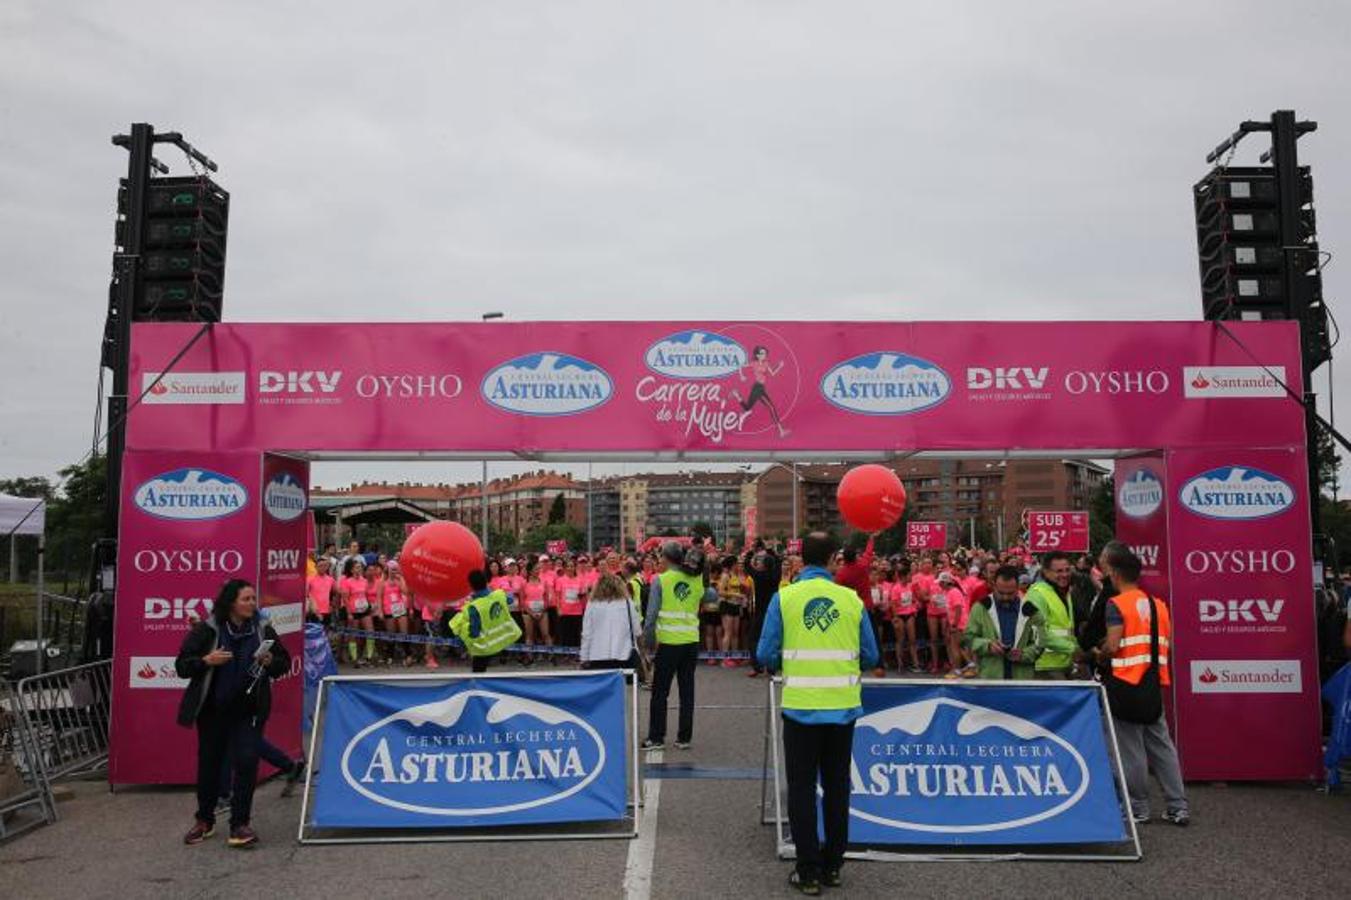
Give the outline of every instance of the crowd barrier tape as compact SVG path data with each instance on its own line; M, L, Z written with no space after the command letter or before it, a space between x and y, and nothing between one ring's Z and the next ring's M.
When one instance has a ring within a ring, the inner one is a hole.
M301 843L539 840L635 837L640 825L643 779L639 755L637 682L631 669L594 672L329 676L320 683L316 726L312 734L299 837Z
M418 644L463 649L465 645L458 639L420 634L363 630L336 626L327 630L330 635L341 638L366 639L396 643ZM555 645L513 644L498 652L537 655L578 656L581 648ZM746 651L701 651L698 657L702 660L750 660L751 654Z
M1094 682L888 680L864 678L862 696L863 715L856 721L850 764L849 858L885 861L1002 860L1006 859L1136 861L1142 856L1137 828L1131 816L1113 721L1108 713L1104 687ZM762 788L762 824L775 824L780 858L796 856L784 813L787 800L780 721L782 678L774 677L768 685L765 751L772 759L774 816L764 820L766 793Z

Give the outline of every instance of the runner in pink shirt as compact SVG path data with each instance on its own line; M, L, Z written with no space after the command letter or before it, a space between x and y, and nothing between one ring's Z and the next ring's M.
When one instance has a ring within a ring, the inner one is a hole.
M910 653L910 672L915 673L921 672L918 650L916 624L921 602L916 589L911 580L910 561L903 560L898 564L893 584L891 602L891 612L896 641L895 646L898 671L904 667L904 650L908 646Z
M778 409L766 391L766 383L768 378L778 375L784 365L781 361L777 366L769 363L767 347L757 346L753 350L752 361L738 371L738 375L743 384L747 379L748 370L754 381L749 393L744 400L737 389L733 388L730 392L731 397L740 404L743 411L749 413L757 403L763 403L770 414L771 419L781 438L787 436L789 431L782 423Z
M409 612L407 586L396 563L390 561L382 593L381 604L384 614L385 630L392 634L405 635L409 633ZM407 651L409 646L405 641L395 639L391 647L394 657L401 661L405 667L411 665L412 657Z
M556 581L557 606L559 615L559 640L562 646L569 647L580 646L582 620L585 609L586 586L578 571L577 563L569 561L565 568L565 574Z
M339 592L347 617L347 627L370 632L373 628L373 609L369 596L369 586L364 574L365 568L359 557L349 557L344 567L343 576L338 585ZM358 667L369 666L375 651L373 638L367 637L365 641L365 660L361 659L358 653L356 638L352 637L347 640L348 660Z
M326 628L330 627L332 618L331 603L336 582L330 573L332 564L328 558L320 558L316 565L316 574L308 577L306 583L307 614L312 620L321 622Z
M524 640L527 645L539 643L552 646L553 642L549 627L548 606L548 591L541 577L539 562L528 563L527 572L520 594L523 619ZM527 664L532 659L527 656Z

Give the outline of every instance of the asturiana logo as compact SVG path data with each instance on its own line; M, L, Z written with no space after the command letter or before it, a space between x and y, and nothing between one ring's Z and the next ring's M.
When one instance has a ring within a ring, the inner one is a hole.
M835 366L826 373L819 388L825 399L836 406L849 411L873 415L896 415L912 413L935 407L947 399L952 389L951 379L944 370L932 362L899 352L875 352L850 359Z
M644 359L648 368L655 373L672 378L694 380L721 378L734 374L747 364L748 356L745 349L733 339L707 331L691 330L669 335L653 343L646 352Z
M557 352L539 352L510 360L489 371L481 385L482 396L491 405L508 412L537 416L570 415L587 411L605 404L613 394L613 380L599 366L577 357Z
M1118 491L1118 507L1123 514L1136 519L1144 519L1154 514L1162 505L1163 497L1163 485L1158 476L1149 468L1140 468L1123 481Z
M246 488L236 479L210 470L194 468L182 468L160 474L141 484L132 496L135 506L150 515L170 520L193 521L220 519L237 513L247 505L248 495Z
M1180 500L1184 507L1197 515L1219 520L1253 520L1277 515L1291 508L1295 500L1295 493L1291 486L1278 477L1258 469L1238 466L1226 466L1204 472L1187 481L1181 489Z
M292 521L300 517L307 509L307 499L305 491L294 476L289 473L280 473L269 481L264 491L264 506L269 515L279 521Z
M851 816L894 828L949 834L995 832L1031 825L1060 815L1080 801L1088 790L1091 775L1085 758L1072 744L1039 723L998 710L948 698L936 698L892 707L859 718L851 769ZM978 744L991 752L975 757L965 751Z
M487 816L539 807L573 796L595 780L605 767L606 749L599 733L587 721L559 707L506 693L469 688L444 699L403 709L364 728L343 748L340 773L350 787L373 802L399 810L444 817Z

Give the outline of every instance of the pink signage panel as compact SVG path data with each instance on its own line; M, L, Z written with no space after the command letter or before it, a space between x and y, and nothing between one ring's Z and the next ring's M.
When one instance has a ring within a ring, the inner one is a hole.
M1161 452L1124 458L1117 460L1113 477L1115 500L1115 537L1130 546L1142 562L1142 586L1147 590L1165 597L1171 596L1168 572L1168 504L1166 500L1166 468Z
M943 550L947 545L947 523L940 522L910 521L906 523L906 547L910 550Z
M1058 550L1075 553L1083 553L1089 551L1089 521L1087 512L1030 511L1026 512L1028 532L1028 548L1031 552L1040 553Z
M129 445L138 448L291 450L295 451L632 452L683 451L716 452L1070 449L1244 446L1257 419L1277 442L1301 440L1302 411L1269 382L1267 371L1299 384L1298 330L1294 323L1227 323L1243 347L1208 322L1055 323L1053 337L1044 323L726 322L533 322L521 323L297 324L217 324L130 414ZM133 385L148 386L193 335L194 325L137 324L133 336Z
M230 578L255 579L258 567L257 523L259 455L249 452L178 453L130 451L124 460L115 620L109 775L111 783L190 783L196 780L196 732L176 725L176 714L186 681L176 676L173 662L193 620L208 616L221 585Z
M261 573L258 586L261 606L291 657L291 672L272 684L273 708L266 728L269 739L294 758L300 754L302 740L304 595L306 568L306 522L311 519L308 510L309 467L306 461L266 453L262 459L261 496L255 514L259 523L259 556Z
M1185 776L1191 779L1314 779L1320 772L1320 720L1306 467L1302 447L1228 451L1177 451L1168 453L1168 520L1175 641L1172 650L1178 742Z

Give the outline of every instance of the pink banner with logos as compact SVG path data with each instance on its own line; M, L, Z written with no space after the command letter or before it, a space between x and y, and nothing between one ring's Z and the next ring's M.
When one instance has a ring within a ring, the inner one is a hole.
M1266 372L1299 384L1298 336L1295 323L1227 323L1243 347L1208 322L995 323L775 322L535 322L521 323L297 324L217 324L130 415L128 445L138 448L535 453L591 451L736 453L1014 449L1108 449L1240 446L1250 443L1255 420L1276 443L1301 441L1303 414ZM137 324L133 333L133 385L149 385L196 331L192 324Z
M306 461L265 453L262 458L261 497L255 517L259 523L260 575L258 584L261 607L290 655L292 664L290 673L274 681L272 687L273 708L266 728L269 739L294 758L300 755L302 740L301 728L303 699L303 633L306 566L306 523L310 518L308 511L309 468Z
M1142 586L1148 591L1167 597L1171 596L1168 568L1168 505L1166 501L1166 467L1162 453L1123 458L1116 461L1113 477L1115 498L1115 538L1129 545L1142 562Z
M196 732L176 725L176 714L187 681L177 678L173 662L193 620L208 616L221 585L232 577L255 581L258 568L258 505L259 454L250 452L178 453L130 451L125 456L116 593L109 778L114 784L149 783L182 784L196 779Z
M1302 447L1225 451L1177 451L1168 453L1167 503L1175 641L1172 652L1177 738L1184 774L1189 779L1277 780L1315 778L1321 773L1319 747L1320 719L1306 466Z

